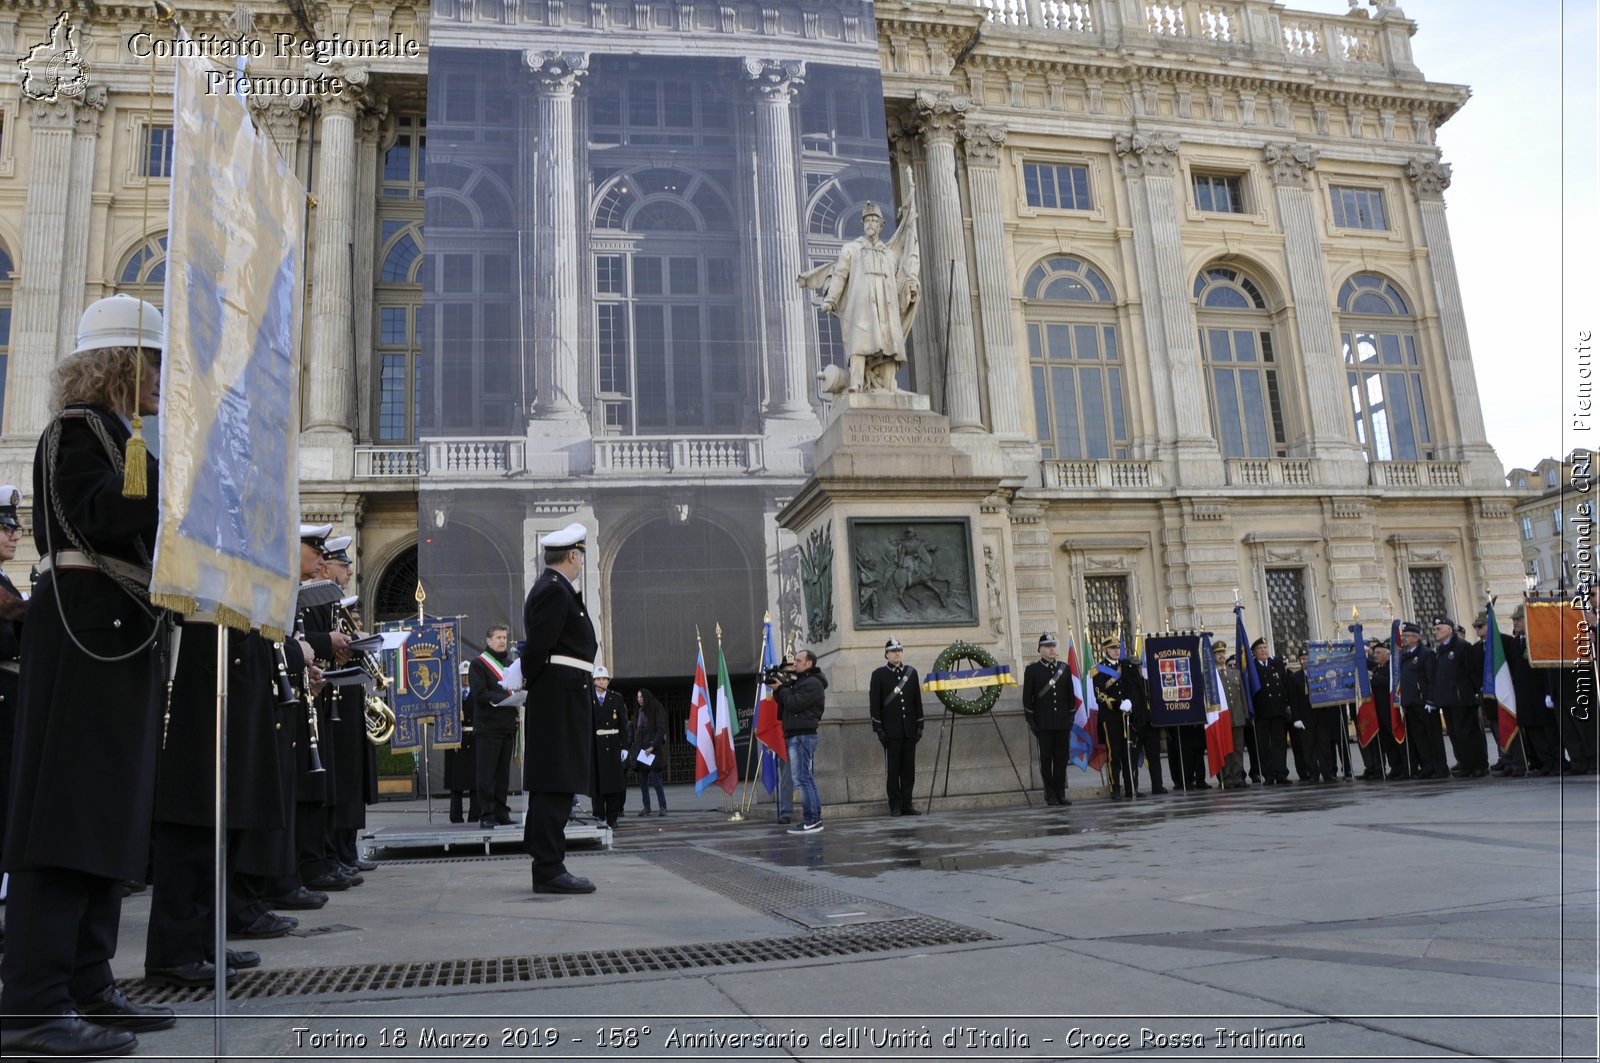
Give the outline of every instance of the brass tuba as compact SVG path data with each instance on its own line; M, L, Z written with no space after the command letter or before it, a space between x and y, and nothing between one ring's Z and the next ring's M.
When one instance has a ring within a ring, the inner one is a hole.
M364 652L358 652L353 655L355 662L373 678L373 687L365 691L363 702L363 718L367 739L374 745L383 745L389 741L395 729L396 717L383 695L390 682L372 655ZM335 610L336 629L354 640L360 636L359 628L349 608L357 599L356 595L339 601Z

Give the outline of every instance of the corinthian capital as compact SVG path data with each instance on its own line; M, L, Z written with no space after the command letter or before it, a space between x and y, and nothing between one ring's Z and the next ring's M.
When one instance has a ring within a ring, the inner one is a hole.
M953 144L961 128L965 114L972 106L971 97L943 92L936 93L926 90L918 90L915 99L915 108L918 115L923 136L930 142L945 142Z
M82 129L92 132L97 126L107 101L107 91L104 85L90 85L74 95L61 93L51 100L29 100L30 126L35 129Z
M1451 183L1452 166L1435 159L1418 158L1410 161L1406 168L1406 175L1412 183L1414 193L1418 199L1439 199Z
M341 92L320 97L322 110L325 117L339 116L354 119L369 104L370 71L364 66L335 61L325 67L315 64L308 64L308 72L314 76L319 74L332 78L338 78L342 83Z
M1292 142L1266 144L1262 152L1274 182L1277 186L1308 188L1310 171L1317 165L1318 153L1316 149L1308 145Z
M806 73L806 63L800 60L779 60L768 58L746 57L742 60L745 77L750 81L753 90L761 98L774 103L788 103L804 81Z
M1168 134L1134 134L1116 134L1113 147L1125 176L1133 177L1154 176L1169 176L1174 172L1180 141L1176 136Z
M578 80L588 73L590 54L583 52L543 50L527 50L523 57L525 64L533 74L540 93L555 96L571 96L575 91Z
M969 120L963 126L963 140L969 165L998 165L1000 153L1008 135L1007 128L997 123Z

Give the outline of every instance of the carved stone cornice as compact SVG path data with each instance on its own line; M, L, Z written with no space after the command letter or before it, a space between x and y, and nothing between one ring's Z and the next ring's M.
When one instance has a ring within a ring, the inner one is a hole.
M1174 134L1116 134L1113 145L1124 175L1130 177L1159 176L1170 176L1175 172L1180 141Z
M751 86L753 92L760 98L769 102L786 104L793 98L795 91L805 82L806 64L801 60L781 60L766 58L746 57L743 61L743 71Z
M524 52L524 62L533 75L538 91L543 95L559 97L571 97L574 93L579 79L587 75L590 56L587 52L544 50L533 49Z
M994 167L998 165L1001 152L1009 132L1003 124L968 119L963 125L963 141L969 165Z
M943 142L953 144L961 130L966 113L973 107L973 102L969 96L921 90L916 93L914 104L923 138L931 143Z
M1263 155L1274 184L1281 187L1308 188L1310 183L1310 172L1318 162L1318 151L1309 145L1293 142L1267 143L1263 149Z
M1407 163L1406 174L1412 184L1414 193L1418 199L1439 199L1451 184L1452 165L1434 159L1424 158L1416 158Z

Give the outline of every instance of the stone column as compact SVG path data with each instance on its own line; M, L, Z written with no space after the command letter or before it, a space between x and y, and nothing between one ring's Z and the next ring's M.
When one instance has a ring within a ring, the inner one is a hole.
M107 91L98 85L76 99L63 96L53 101L24 101L22 113L28 116L31 138L22 239L18 252L11 347L6 383L4 434L26 444L25 461L30 462L34 443L47 421L50 374L59 357L73 347L77 320L82 312L94 142ZM77 271L70 275L65 268L71 258ZM22 484L32 482L21 477L11 482Z
M385 100L373 100L373 106L358 119L356 147L357 173L353 230L353 326L355 365L355 411L351 424L358 427L359 438L372 439L376 411L374 375L374 281L376 245L376 216L378 175L381 171L381 145L388 108Z
M1140 304L1158 429L1158 451L1173 455L1169 469L1174 483L1197 486L1220 486L1225 478L1219 448L1212 433L1192 302L1192 282L1183 262L1179 201L1181 190L1175 179L1179 138L1165 134L1118 134L1113 143L1128 189Z
M311 219L312 248L311 261L312 294L307 348L303 355L308 369L306 381L305 430L351 434L355 376L352 311L352 259L356 182L355 134L369 76L364 68L346 68L338 72L348 86L342 94L324 96L320 103L320 149L315 162L315 196L317 204Z
M524 143L531 161L533 241L527 251L535 257L531 271L532 351L536 418L557 421L583 421L579 398L579 368L578 349L580 276L574 128L574 100L579 79L588 73L588 53L529 50L523 57L534 78L530 138Z
M763 255L760 265L769 386L765 414L768 418L807 420L816 426L809 399L810 368L805 323L807 300L796 278L804 269L793 120L791 104L806 72L803 61L745 58L743 72L751 83L755 100L756 180Z
M972 105L969 97L919 90L915 102L923 138L928 182L930 263L934 297L920 315L919 325L933 350L943 354L946 408L953 432L978 432L983 429L971 305L966 243L954 146L965 113ZM929 360L938 363L938 353Z
M1472 483L1477 486L1498 487L1504 483L1503 467L1487 440L1479 395L1471 362L1470 344L1443 198L1451 180L1451 166L1431 157L1412 159L1406 171L1417 200L1427 252L1427 268L1432 281L1444 346L1445 361L1435 369L1442 374L1454 409L1455 439L1439 447L1440 456L1471 462ZM1449 431L1446 424L1431 425L1436 440Z
M1008 131L1001 125L968 120L964 132L969 190L972 202L973 232L984 361L992 431L998 436L1024 439L1023 398L1013 326L1013 295L1010 282L999 162Z
M1295 310L1296 337L1308 400L1302 432L1311 456L1320 461L1320 482L1326 485L1366 486L1366 464L1352 434L1349 395L1339 333L1333 311L1318 231L1316 203L1309 176L1317 161L1317 149L1303 144L1287 142L1266 144L1263 155L1273 181L1284 233L1290 290Z
M285 162L290 174L298 174L297 161L303 113L307 97L276 97L252 95L246 98L252 117L258 128L266 133Z

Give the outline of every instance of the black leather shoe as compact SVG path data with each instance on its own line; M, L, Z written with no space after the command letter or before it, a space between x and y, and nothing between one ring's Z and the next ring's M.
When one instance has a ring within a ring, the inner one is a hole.
M1169 792L1167 788L1163 787L1156 787L1158 788L1153 788L1149 791L1152 796L1156 796L1163 795Z
M344 891L350 889L354 884L343 876L333 872L329 872L318 876L306 882L305 888L316 891Z
M351 886L358 886L364 883L364 878L357 869L346 865L341 865L337 873L343 877L349 882Z
M489 817L484 817L479 822L478 826L482 829L492 830L496 825L495 820Z
M114 983L94 997L77 1003L79 1014L86 1020L94 1025L140 1032L168 1029L176 1025L175 1013L170 1008L132 1004Z
M375 862L359 858L355 863L355 867L358 872L370 872L377 869L379 865Z
M230 932L228 936L252 939L267 939L280 937L286 935L298 926L298 921L292 917L279 916L271 912L265 912L248 926Z
M182 988L208 988L213 986L215 981L215 968L211 962L201 961L194 962L171 968L145 968L145 981L151 984ZM226 982L232 984L238 973L230 967L226 972Z
M291 893L276 897L263 898L263 902L273 908L280 908L294 910L308 910L319 909L327 903L328 898L326 893L310 890L302 886Z
M564 873L556 878L546 881L534 880L533 885L533 893L584 894L595 892L596 888L590 880Z
M227 966L232 970L239 970L257 967L261 964L261 958L258 952L251 950L237 950L229 948L225 949ZM214 956L212 956L210 961L214 962Z
M0 1054L9 1057L46 1056L77 1056L89 1058L126 1055L137 1046L137 1038L128 1031L103 1028L89 1023L76 1013L68 1013L56 1018L24 1028L14 1028L8 1020L0 1037Z
M492 818L495 825L509 825L513 822L512 817L508 814L498 814Z
M913 806L907 806L901 810L901 815L914 816L923 814Z

